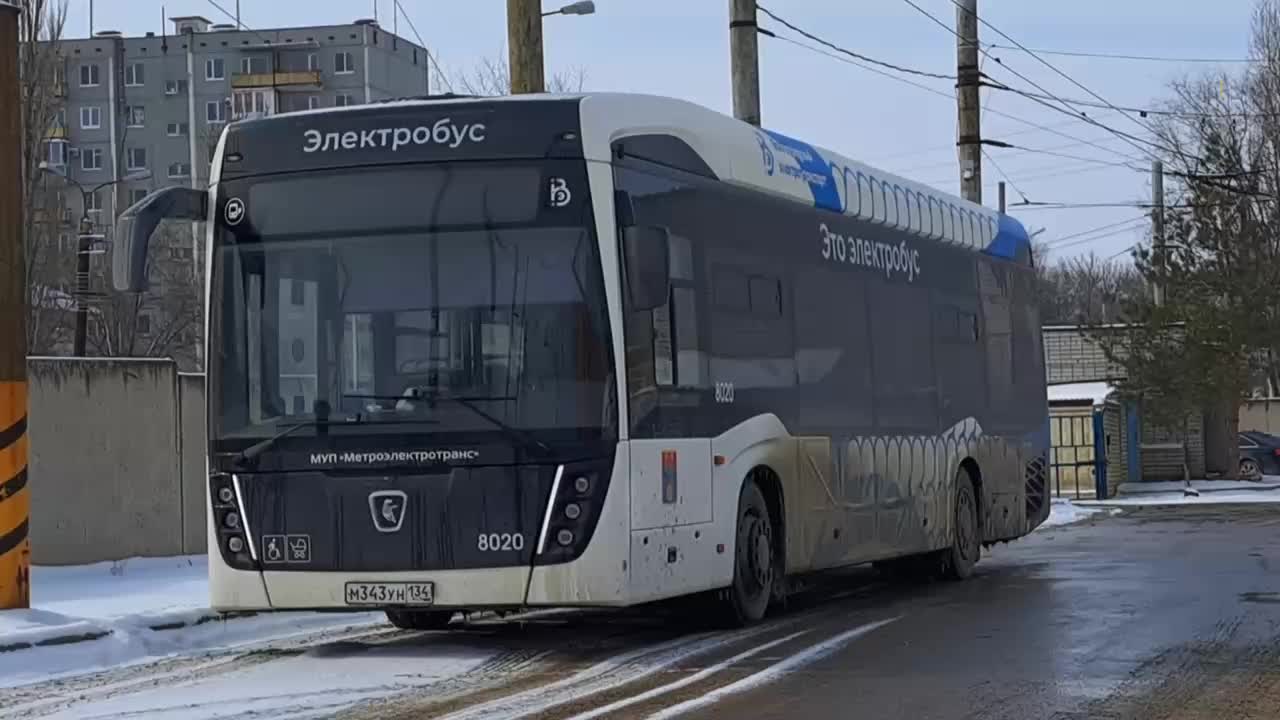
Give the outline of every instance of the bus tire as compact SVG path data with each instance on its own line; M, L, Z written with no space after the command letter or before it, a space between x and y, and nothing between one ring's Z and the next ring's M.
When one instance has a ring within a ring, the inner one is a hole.
M722 594L729 613L726 618L731 625L740 627L756 623L763 618L775 593L779 563L778 545L768 506L759 487L753 479L747 479L740 494L734 550L734 569L732 585Z
M392 610L386 610L385 613L389 622L399 629L419 631L436 630L443 630L450 624L455 613L451 611Z
M942 576L949 580L963 580L971 576L977 563L981 557L981 535L980 518L977 495L972 478L966 470L960 469L956 474L954 511L951 547L944 551L941 564Z

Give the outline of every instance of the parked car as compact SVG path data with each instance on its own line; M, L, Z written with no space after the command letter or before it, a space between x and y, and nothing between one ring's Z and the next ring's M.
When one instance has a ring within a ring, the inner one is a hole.
M1239 432L1240 473L1242 477L1256 479L1264 475L1280 475L1280 437L1256 431Z

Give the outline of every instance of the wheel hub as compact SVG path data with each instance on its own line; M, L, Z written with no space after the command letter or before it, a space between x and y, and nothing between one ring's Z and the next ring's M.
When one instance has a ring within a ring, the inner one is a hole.
M748 550L748 561L753 578L759 588L764 589L771 586L772 578L772 545L771 528L768 523L758 518L754 518L750 524L746 546Z

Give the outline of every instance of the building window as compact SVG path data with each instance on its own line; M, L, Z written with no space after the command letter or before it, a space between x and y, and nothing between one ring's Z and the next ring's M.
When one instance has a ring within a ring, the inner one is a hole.
M145 110L143 106L126 106L126 122L128 127L138 128L145 126Z
M268 72L266 58L254 56L241 57L241 72L244 74L260 74Z
M131 206L139 203L148 195L149 191L146 189L129 189L129 201Z
M151 331L151 317L147 314L139 314L137 317L137 330L139 334L149 334Z
M99 129L101 126L101 108L94 106L82 107L80 110L80 125L82 129Z
M81 150L81 169L85 171L96 171L102 169L102 150L99 148L87 148Z
M80 87L94 87L100 85L100 67L96 64L84 64L80 66Z
M67 112L65 107L58 109L56 114L55 127L66 129L68 128L67 121Z
M335 54L335 72L338 74L350 74L355 72L353 56L350 52L340 52Z
M101 191L94 191L84 195L86 205L85 206L86 212L102 212L102 198Z
M207 81L215 81L225 79L225 61L221 58L211 58L206 60L206 71L205 76Z
M337 107L347 107L355 104L353 96L346 93L341 93L337 95L335 105Z
M165 91L166 95L174 95L185 94L187 90L187 82L184 80L170 80L166 82L166 87Z
M186 178L191 176L191 167L189 163L182 163L180 162L171 164L168 169L168 176L171 178Z
M125 85L132 87L139 87L145 84L144 64L140 63L134 63L126 66L125 71Z
M59 250L64 253L74 252L77 248L78 239L73 239L70 233L60 233L58 242Z
M66 165L67 161L67 150L68 142L61 140L53 140L47 142L46 159L50 166L61 167Z
M320 64L319 55L315 53L312 53L307 55L307 70L312 71L317 71L321 69Z
M133 171L144 170L147 166L146 148L129 148L127 151L127 169Z
M169 123L167 126L167 135L171 137L178 137L187 136L189 133L189 123L181 122L183 123Z
M209 123L224 123L226 120L226 105L221 101L211 101L206 103L206 118Z
M312 95L307 98L307 109L316 109L321 107L321 100L319 96Z

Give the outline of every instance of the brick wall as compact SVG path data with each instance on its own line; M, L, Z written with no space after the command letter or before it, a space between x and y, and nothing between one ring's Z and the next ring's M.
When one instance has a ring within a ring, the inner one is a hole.
M1103 381L1122 377L1122 370L1108 361L1101 347L1094 343L1079 328L1066 326L1052 326L1043 328L1044 349L1048 384L1056 384Z

